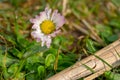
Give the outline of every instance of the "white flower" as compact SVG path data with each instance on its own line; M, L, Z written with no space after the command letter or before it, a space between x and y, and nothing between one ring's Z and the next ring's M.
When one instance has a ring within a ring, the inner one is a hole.
M31 34L33 37L34 38L35 38L37 42L41 42L40 41L42 42L41 45L42 46L46 45L47 47L48 48L49 48L52 41L52 37L55 37L57 33L58 34L60 31L60 27L62 27L65 22L65 20L63 16L59 13L58 12L57 10L53 11L52 15L51 13L51 9L45 8L45 11L39 13L41 14L37 15L34 19L30 19L30 22L33 23L32 29L33 29L35 30L31 32Z

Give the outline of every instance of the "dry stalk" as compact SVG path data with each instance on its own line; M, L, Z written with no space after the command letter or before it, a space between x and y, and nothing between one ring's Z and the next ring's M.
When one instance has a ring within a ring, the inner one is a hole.
M83 24L84 24L87 29L86 29L83 27L77 24L73 23L71 23L71 25L86 35L88 35L94 40L101 44L102 46L106 46L105 45L103 41L98 35L96 31L86 20L83 19L81 20Z
M72 66L64 70L53 76L46 80L76 80L80 78L84 78L84 80L91 80L99 76L105 72L106 71L110 70L115 67L119 65L120 65L120 39L118 40L104 48L97 52L95 54L88 57L82 60L77 62Z

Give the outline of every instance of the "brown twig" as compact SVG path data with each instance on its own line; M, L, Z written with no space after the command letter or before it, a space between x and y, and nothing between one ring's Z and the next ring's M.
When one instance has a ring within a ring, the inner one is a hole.
M68 68L53 76L48 79L49 80L75 80L80 78L84 78L86 80L91 80L99 76L105 72L106 71L110 70L115 67L119 65L120 65L120 55L119 57L120 53L120 39L118 40L104 48L97 52L95 54L88 57L76 63L72 66ZM91 71L92 69L93 71L93 72ZM87 66L88 68L85 67Z

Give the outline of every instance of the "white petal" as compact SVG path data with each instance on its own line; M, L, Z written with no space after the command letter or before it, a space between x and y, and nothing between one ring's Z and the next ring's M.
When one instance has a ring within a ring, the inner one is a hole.
M55 10L52 15L51 18L51 20L54 20L55 18L56 13L57 15L58 10Z
M35 39L40 38L44 35L38 31L32 31L31 34Z
M41 46L44 46L45 42L44 36L42 39L41 37L42 44L41 42Z
M65 20L63 16L59 13L57 12L59 11L55 10L52 15L51 20L56 24L57 28L57 29L61 27L65 22Z
M42 40L40 38L36 38L36 41L39 42Z
M47 16L45 11L41 12L40 13L40 17L39 21L41 22L47 19Z
M46 39L46 44L47 48L49 48L52 41L51 37L49 36L47 36Z
M55 31L51 34L50 35L51 37L55 37L57 34L61 32L61 30L57 30Z
M38 29L39 27L39 25L35 24L32 26L32 29Z
M51 9L45 8L45 11L48 19L50 19L51 11Z

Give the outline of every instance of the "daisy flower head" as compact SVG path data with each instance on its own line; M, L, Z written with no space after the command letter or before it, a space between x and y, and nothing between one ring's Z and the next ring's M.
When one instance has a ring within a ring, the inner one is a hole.
M48 48L49 48L52 41L52 38L56 36L60 31L60 29L63 25L65 22L65 20L63 16L59 13L58 14L58 10L54 10L52 14L52 10L47 8L45 8L45 10L41 12L39 12L41 13L34 18L35 19L30 19L30 22L33 23L32 29L34 29L31 33L31 34L33 37L34 38L35 38L37 42L41 42L41 46L42 46L46 45L47 47Z

